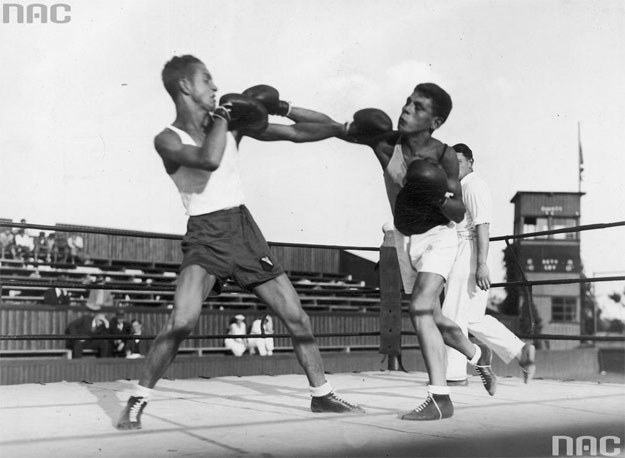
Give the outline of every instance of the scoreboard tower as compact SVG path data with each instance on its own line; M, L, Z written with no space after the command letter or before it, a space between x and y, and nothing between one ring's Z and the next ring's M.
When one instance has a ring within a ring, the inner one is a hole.
M572 278L580 278L582 273L580 250L580 233L574 232L518 239L514 242L518 246L519 260L528 281ZM580 200L584 193L576 192L517 192L511 201L515 205L514 216L514 235L560 229L578 226L580 221ZM533 299L543 324L541 333L550 334L563 334L580 335L580 308L581 300L579 283L557 285L537 285L532 287ZM550 341L550 349L565 349L579 346L579 341Z

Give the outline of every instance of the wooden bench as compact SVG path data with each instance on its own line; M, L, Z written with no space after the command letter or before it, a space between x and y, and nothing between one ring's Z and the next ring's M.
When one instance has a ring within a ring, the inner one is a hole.
M179 348L178 353L183 354L192 354L196 356L202 356L206 354L222 353L231 354L230 350L223 346L221 347L191 347ZM326 351L341 352L350 353L351 351L366 350L377 350L380 346L371 344L373 345L338 345L320 346L319 350L323 352ZM273 353L282 353L293 352L294 350L292 346L280 346L273 349Z
M70 349L30 349L26 350L20 349L22 350L0 350L0 357L22 357L45 356L61 356L67 359L72 359L72 353Z
M178 353L191 353L197 356L202 356L208 353L225 353L230 351L227 348L222 346L223 347L193 347L179 348Z

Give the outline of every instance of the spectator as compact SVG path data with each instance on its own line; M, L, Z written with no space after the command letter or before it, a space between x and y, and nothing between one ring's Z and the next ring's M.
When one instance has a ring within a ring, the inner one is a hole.
M34 239L38 234L36 229L26 228L24 229L25 233L25 234ZM27 223L26 219L21 219L20 222L22 224L27 224Z
M145 346L147 343L147 341L138 339L132 339L128 341L126 352L126 359L132 359L143 358L146 351ZM142 335L142 324L139 320L135 319L131 323L131 331L132 335L137 336Z
M16 232L14 240L16 249L17 258L24 260L32 257L33 248L34 248L33 238L25 232L24 228L21 228Z
M44 304L57 306L60 305L70 305L70 297L68 293L65 289L59 288L50 288L44 292Z
M114 297L111 291L107 289L100 289L96 288L90 290L88 298L87 299L86 306L92 310L100 310L102 306L109 307L114 306ZM98 276L93 284L99 285L103 285L106 283L106 279L102 276Z
M226 338L224 342L225 347L229 349L235 356L239 357L243 355L247 348L247 339L243 338ZM238 314L230 320L227 334L232 335L243 335L247 334L247 330L244 315Z
M108 334L109 323L103 313L93 313L87 314L69 323L65 331L65 335L80 336L96 336ZM78 359L82 357L82 353L84 349L92 349L97 351L96 357L111 357L111 342L106 339L91 339L80 340L66 340L66 348L71 349L73 358Z
M73 232L67 239L68 250L69 248L70 261L72 264L76 264L76 260L81 261L84 255L84 242L82 236Z
M38 262L41 256L47 260L48 256L48 249L47 238L45 232L41 231L37 237L33 240L34 248L33 253L35 262Z
M39 279L42 278L42 277L38 268L36 268L29 276L29 278Z
M60 262L62 263L66 263L68 258L69 250L67 238L66 234L60 232L55 234L54 240L53 255L53 259L54 263Z
M249 348L250 354L253 354L256 347L260 356L273 355L274 341L273 337L266 337L264 338L249 338ZM266 335L270 335L274 333L273 326L273 321L270 315L266 315L259 319L254 320L251 327L250 334Z
M131 323L125 320L125 313L123 309L117 309L114 317L109 321L109 332L114 335L118 335L123 338L113 340L112 349L112 356L125 357L127 353L127 349L129 342L128 338L132 333L132 328Z
M47 250L46 262L50 263L52 261L52 257L54 254L54 262L56 262L56 251L55 234L56 233L52 232L48 234L46 241L46 252Z
M14 236L10 229L4 228L0 233L0 259L6 259L6 256L9 252L14 260L16 256L14 241Z

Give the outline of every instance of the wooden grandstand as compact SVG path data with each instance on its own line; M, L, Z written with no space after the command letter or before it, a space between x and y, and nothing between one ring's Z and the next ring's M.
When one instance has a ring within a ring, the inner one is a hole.
M178 266L180 261L179 242L171 239L143 238L136 236L94 234L84 231L85 251L90 257L88 265L44 262L39 259L0 259L0 282L2 293L0 305L0 333L4 335L28 334L33 335L63 334L68 322L89 311L85 306L89 291L85 284L97 277L103 277L115 300L114 307L103 308L102 312L111 317L118 309L123 309L127 318L141 320L146 334L155 334L165 323L172 306ZM281 262L299 294L303 306L309 315L316 333L359 332L379 331L379 291L375 264L338 248L290 246L272 246L273 253ZM207 297L195 335L224 334L230 318L239 313L246 315L248 323L268 312L256 296L232 283L226 283L220 295ZM0 356L68 355L63 340L0 341ZM359 349L378 349L378 336L320 337L320 349L349 351ZM192 339L185 342L181 352L199 354L223 349L221 339ZM53 285L60 285L69 292L71 301L69 306L53 306L43 303L44 292ZM290 339L276 338L277 351L290 351ZM276 334L286 333L286 329L276 320ZM60 225L58 230L71 228L67 225ZM406 320L405 329L411 329Z

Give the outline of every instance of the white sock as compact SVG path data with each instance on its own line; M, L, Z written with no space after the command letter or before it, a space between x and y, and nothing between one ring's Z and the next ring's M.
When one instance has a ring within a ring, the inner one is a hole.
M474 345L476 352L472 359L469 360L469 363L474 366L477 365L478 362L481 357L482 354L481 349L478 345L474 344Z
M154 393L155 390L137 384L131 392L131 396L141 397L145 399L147 401L149 401Z
M312 397L320 397L329 394L334 391L334 389L330 382L326 381L327 382L322 385L317 387L310 386L309 389Z
M449 395L450 393L450 388L447 386L442 386L428 385L428 393L430 394L443 395Z

